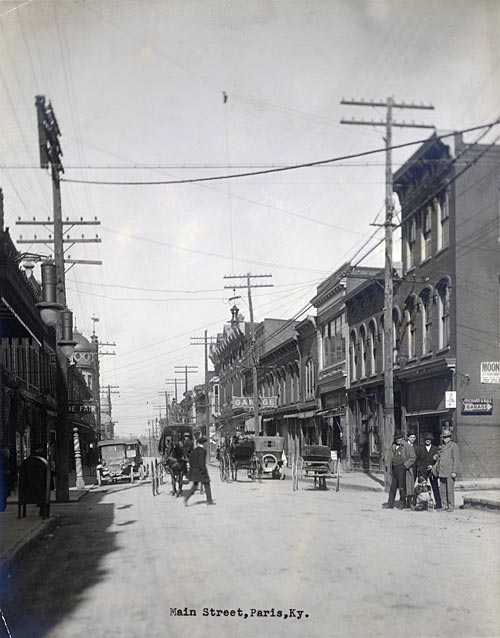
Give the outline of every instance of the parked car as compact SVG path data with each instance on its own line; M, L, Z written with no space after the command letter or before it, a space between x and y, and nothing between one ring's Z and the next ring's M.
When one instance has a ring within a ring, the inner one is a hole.
M143 462L142 453L142 446L140 440L131 440L113 439L111 440L103 440L98 442L99 462L97 466L97 479L99 486L104 482L116 482L122 480L133 482L134 478L144 479L146 475L146 469Z

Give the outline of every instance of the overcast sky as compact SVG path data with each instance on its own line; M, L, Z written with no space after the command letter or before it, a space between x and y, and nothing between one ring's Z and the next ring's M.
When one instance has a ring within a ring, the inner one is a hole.
M434 104L435 111L397 111L394 118L434 124L440 132L486 124L500 116L499 62L500 3L496 0L277 1L167 0L0 0L0 187L4 190L6 219L13 238L48 235L43 229L15 226L15 219L46 218L52 214L51 175L39 167L34 95L41 94L52 102L60 126L65 179L126 182L190 179L328 159L383 148L384 127L341 125L341 118L385 119L384 109L340 105L341 98L385 99L392 94L398 101ZM101 341L116 342L116 356L102 357L101 384L120 385L120 395L113 396L117 435L143 434L164 403L165 379L175 378L176 366L199 366L199 373L190 375L190 385L203 382L203 347L190 345L190 337L215 336L229 318L232 292L223 276L235 273L272 274L273 287L254 291L254 318L289 318L306 307L320 281L353 256L376 228L368 224L384 216L384 153L321 167L204 183L145 185L62 184L63 217L101 220L101 227L74 228L71 237L100 235L102 244L78 244L68 252L73 259L101 259L103 266L75 266L66 274L68 306L73 309L79 331L91 335L93 314L101 319L95 329ZM394 145L426 138L430 130L394 129ZM375 249L363 263L382 266L382 252ZM417 148L409 147L394 154L395 168ZM45 246L18 245L19 249L47 253ZM243 290L240 311L249 319L248 304Z

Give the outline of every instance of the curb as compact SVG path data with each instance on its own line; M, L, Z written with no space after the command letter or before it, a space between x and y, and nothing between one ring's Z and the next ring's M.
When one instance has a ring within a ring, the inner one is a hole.
M500 511L500 502L490 499L486 498L470 497L463 497L463 502L464 508L471 508L486 509Z
M27 533L27 534L17 541L13 548L8 551L4 556L0 557L0 581L9 576L8 573L14 565L24 554L44 536L51 532L53 529L61 524L61 515L55 515L44 521L42 520L38 526Z

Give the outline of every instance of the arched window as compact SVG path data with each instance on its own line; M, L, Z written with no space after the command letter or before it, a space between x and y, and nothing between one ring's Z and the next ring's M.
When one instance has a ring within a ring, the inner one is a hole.
M358 348L356 331L354 329L350 335L350 375L351 381L356 381L357 377L357 346Z
M366 377L366 370L367 348L367 340L366 329L363 324L360 329L359 339L360 353L360 367L361 365L360 374L361 378Z
M314 363L312 359L309 359L306 364L306 379L305 396L306 400L309 399L314 398L315 391L314 384Z
M407 355L409 359L415 358L417 355L417 336L416 307L416 303L415 298L412 296L406 299L404 315L404 325Z
M399 310L396 306L393 311L393 328L392 339L393 345L392 343L393 355L393 363L397 363L399 355L399 343L400 345L399 336L399 327L400 323Z
M441 280L436 287L437 291L437 298L439 323L438 344L440 349L449 345L450 337L450 294L451 294L449 282L446 280Z
M384 319L384 315L381 315L380 320L380 347L382 366L382 370L386 369L385 368L385 334Z
M424 355L432 351L432 318L431 295L431 291L428 288L421 293L419 306L420 310L421 347L421 353Z
M377 331L376 327L375 320L371 320L369 324L368 331L368 360L369 374L373 375L377 372L376 365L377 343Z

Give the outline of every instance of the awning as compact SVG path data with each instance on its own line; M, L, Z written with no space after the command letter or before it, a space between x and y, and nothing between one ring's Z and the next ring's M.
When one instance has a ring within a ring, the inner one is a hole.
M305 419L312 418L316 415L316 411L309 411L305 412L299 412L292 414L283 415L283 418L288 419L296 418L299 419Z
M450 408L448 409L432 410L422 411L410 413L405 413L405 418L412 417L421 417L439 415L443 415L448 414L454 409Z

